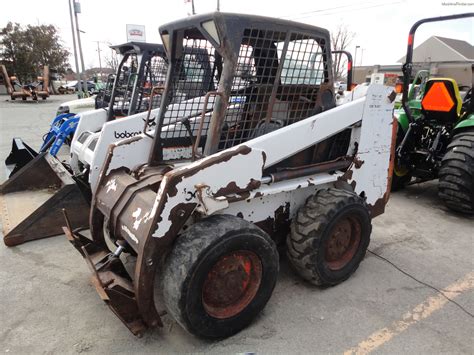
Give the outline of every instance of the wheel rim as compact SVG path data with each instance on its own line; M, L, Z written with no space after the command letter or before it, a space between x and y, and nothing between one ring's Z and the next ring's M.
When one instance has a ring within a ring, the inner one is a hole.
M394 166L394 174L399 177L402 177L408 174L409 170L407 167L399 165L400 164L395 163Z
M340 219L334 226L327 241L325 251L325 261L328 268L332 270L339 270L345 267L353 258L357 250L360 243L362 230L359 219L352 215Z
M222 256L212 267L208 273L203 285L202 297L202 301L204 308L209 315L215 318L223 319L232 317L240 313L253 299L257 293L262 279L262 265L258 256L254 252L241 250Z

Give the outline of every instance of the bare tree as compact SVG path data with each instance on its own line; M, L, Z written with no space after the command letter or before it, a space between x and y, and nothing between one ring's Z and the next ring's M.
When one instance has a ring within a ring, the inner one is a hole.
M104 61L107 68L109 68L113 69L114 72L116 72L119 65L119 57L117 53L113 50L111 50L110 54L104 56Z
M356 34L350 31L345 25L340 24L335 31L331 32L331 39L333 50L347 50L347 49L354 38ZM342 80L346 75L346 69L347 61L346 57L342 54L335 54L333 58L333 70L336 80Z

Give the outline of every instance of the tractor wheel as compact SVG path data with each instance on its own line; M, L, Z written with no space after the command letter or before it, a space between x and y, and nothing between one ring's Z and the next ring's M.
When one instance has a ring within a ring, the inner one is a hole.
M300 209L291 224L291 231L287 239L287 254L291 264L299 275L304 279L315 285L335 285L345 280L354 273L363 259L370 241L370 236L372 227L370 214L364 200L353 192L336 189L319 190L315 195L309 197L304 205Z
M443 159L439 174L439 195L444 201L449 208L462 213L474 214L474 129L457 134L448 146L447 151Z
M245 328L264 307L269 299L275 286L279 268L278 254L275 244L266 233L251 223L237 217L226 215L214 215L191 226L178 238L164 265L162 288L164 302L169 312L183 328L195 335L207 338L222 338L230 336Z
M395 163L393 171L391 187L391 191L397 191L404 188L411 180L412 177L410 171L406 168Z
M404 188L411 180L412 176L410 171L407 167L398 164L396 157L392 176L391 191L397 191ZM399 124L398 126L396 144L396 148L402 143L404 136L403 130Z

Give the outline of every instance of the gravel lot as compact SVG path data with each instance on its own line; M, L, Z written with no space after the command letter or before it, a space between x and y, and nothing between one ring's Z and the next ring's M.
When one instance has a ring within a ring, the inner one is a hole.
M457 305L443 297L440 293L416 281L370 252L354 276L339 286L323 289L312 287L304 283L290 270L283 256L278 284L265 310L251 326L231 338L216 342L203 341L186 333L168 316L164 317L165 327L148 333L141 339L135 338L102 302L89 282L89 271L81 257L69 244L63 235L11 248L0 245L0 352L9 353L145 353L203 352L210 353L339 353L350 352L405 353L459 353L472 354L474 350L474 273L473 265L474 219L449 212L437 197L436 181L407 188L403 191L392 195L385 214L375 219L370 250L382 256L413 277L444 291ZM0 98L0 165L9 153L12 137L20 137L37 149L60 102L71 100L73 96L54 96L43 102L10 102L3 94ZM5 170L0 166L0 181L5 181Z

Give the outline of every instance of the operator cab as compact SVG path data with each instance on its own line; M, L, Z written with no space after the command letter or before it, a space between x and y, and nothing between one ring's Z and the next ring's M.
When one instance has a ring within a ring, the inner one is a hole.
M335 107L335 102L329 32L324 29L283 20L268 19L256 16L239 16L227 13L213 13L193 17L161 26L160 31L170 62L170 79L162 97L166 103L160 113L158 129L154 144L154 162L170 160L196 158L210 155L245 142ZM199 95L195 92L195 100L175 102L174 98L180 95L182 86L194 81L202 81L209 88ZM196 61L188 59L203 50L209 57L210 68L199 68ZM184 83L180 74L183 67L187 75ZM315 162L310 157L308 163ZM312 150L307 156L314 155Z

